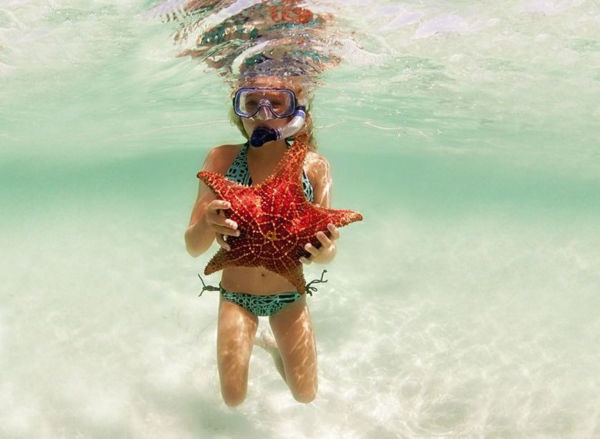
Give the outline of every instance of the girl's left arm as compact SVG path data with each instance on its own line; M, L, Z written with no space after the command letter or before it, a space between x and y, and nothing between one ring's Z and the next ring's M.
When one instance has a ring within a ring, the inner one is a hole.
M312 171L309 175L309 179L313 185L314 203L318 206L328 208L330 207L331 200L332 178L330 165L326 158L319 155L312 160Z
M315 154L315 157L310 160L308 176L313 186L314 204L321 207L329 208L331 201L332 177L329 162L322 156ZM313 262L321 264L325 264L331 262L335 256L337 251L336 242L339 238L339 231L332 223L327 226L330 235L329 237L323 232L318 232L316 236L321 245L318 249L308 242L305 246L305 249L311 256L307 258L301 257L300 261L307 265Z

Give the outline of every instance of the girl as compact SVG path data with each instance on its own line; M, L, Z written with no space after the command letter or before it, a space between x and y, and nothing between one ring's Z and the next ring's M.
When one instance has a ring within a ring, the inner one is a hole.
M218 317L217 354L222 397L227 405L235 406L244 401L247 391L248 366L253 344L257 344L271 353L279 372L297 401L308 403L315 398L317 390L317 362L314 336L305 294L299 294L286 279L261 267L235 267L223 269ZM288 147L288 136L292 130L297 134L307 134L309 141L309 151L304 162L303 187L308 200L324 207L330 207L331 187L331 175L328 160L315 152L311 119L308 113L299 113L298 106L307 103L306 89L298 79L258 76L241 83L235 94L232 120L249 141L242 145L225 145L213 148L206 158L202 169L225 175L229 179L245 185L258 184L270 175ZM228 250L227 237L244 233L233 220L226 219L223 211L230 208L227 202L216 199L214 193L201 181L197 197L185 235L186 247L189 254L195 257L205 252L215 240L223 249ZM339 231L329 223L330 238L320 231L317 236L321 246L317 248L307 243L305 248L311 257L300 259L302 263L328 263L334 258ZM268 315L274 338L265 332L255 341L259 315ZM274 140L264 133L272 133L279 129L285 136Z

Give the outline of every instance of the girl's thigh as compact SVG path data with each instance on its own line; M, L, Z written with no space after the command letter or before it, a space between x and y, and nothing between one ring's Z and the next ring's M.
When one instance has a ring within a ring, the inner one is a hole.
M218 367L223 398L228 405L236 405L242 402L246 396L248 376L248 367L258 323L258 318L250 312L236 304L225 300L221 296L219 306L217 344Z
M295 398L302 402L309 402L313 400L317 391L317 360L316 349L311 318L306 302L305 296L294 302L270 317L270 322L283 362L287 383Z

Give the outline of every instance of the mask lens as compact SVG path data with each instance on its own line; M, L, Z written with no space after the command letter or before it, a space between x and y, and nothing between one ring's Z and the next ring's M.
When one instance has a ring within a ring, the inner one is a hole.
M249 118L257 114L261 107L267 107L276 118L281 118L290 116L296 111L296 101L293 91L286 89L280 89L242 88L237 91L234 100L234 107L235 111L239 116Z

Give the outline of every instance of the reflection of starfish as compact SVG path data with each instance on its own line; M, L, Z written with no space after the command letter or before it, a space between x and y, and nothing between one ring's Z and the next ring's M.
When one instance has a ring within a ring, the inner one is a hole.
M313 205L306 199L301 182L303 163L307 150L306 137L295 140L271 175L261 183L254 186L243 186L225 179L222 175L204 171L197 174L198 178L207 184L220 198L230 202L232 208L225 211L229 217L237 223L240 233L239 237L228 236L227 241L231 250L220 249L207 265L204 272L207 275L225 268L234 266L253 267L262 266L284 277L301 293L305 293L306 285L299 258L311 256L304 250L304 245L309 242L317 248L320 244L316 237L317 231L324 231L328 236L327 225L332 222L337 228L362 219L361 214L354 211L323 208Z

